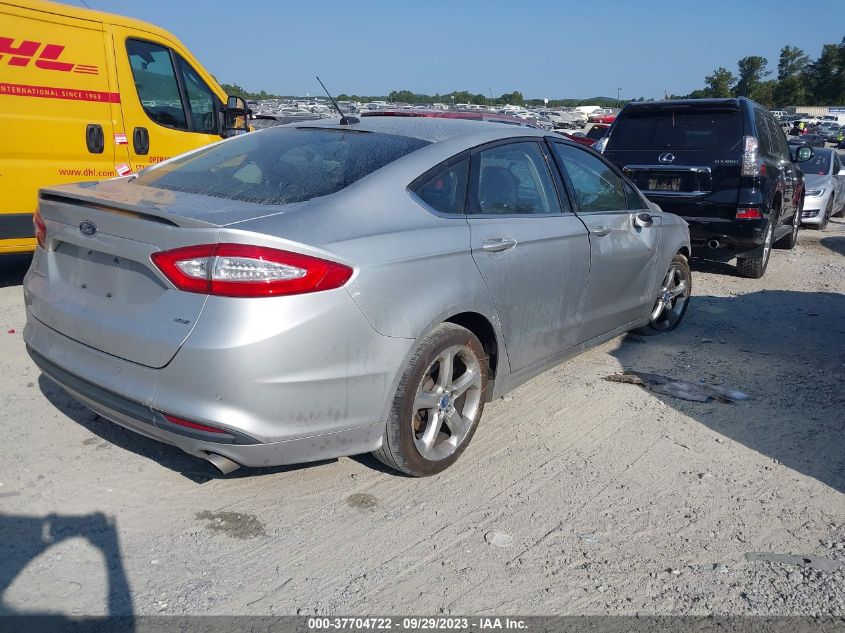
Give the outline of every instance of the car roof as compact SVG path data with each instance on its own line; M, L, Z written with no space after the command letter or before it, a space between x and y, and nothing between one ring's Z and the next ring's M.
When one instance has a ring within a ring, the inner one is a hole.
M686 99L633 102L626 104L624 110L638 109L661 109L702 107L713 108L723 108L740 110L744 101L750 104L755 102L743 97L738 98L720 98L698 99Z
M433 143L461 136L473 136L473 141L479 143L520 136L545 136L548 132L535 128L481 120L400 116L379 117L362 117L357 124L341 125L339 119L327 119L302 123L293 123L288 126L303 129L312 128L344 129L389 134L414 138Z

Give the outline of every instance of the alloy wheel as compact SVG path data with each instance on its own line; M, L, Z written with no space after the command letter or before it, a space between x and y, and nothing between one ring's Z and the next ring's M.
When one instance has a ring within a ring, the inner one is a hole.
M415 447L423 458L430 461L439 461L452 455L466 438L476 419L481 404L482 386L482 376L479 359L467 345L457 345L446 349L436 357L426 370L416 392L411 421Z
M650 324L657 330L669 330L682 318L685 306L690 297L691 285L687 272L676 262L672 262L657 295L657 299L650 316Z

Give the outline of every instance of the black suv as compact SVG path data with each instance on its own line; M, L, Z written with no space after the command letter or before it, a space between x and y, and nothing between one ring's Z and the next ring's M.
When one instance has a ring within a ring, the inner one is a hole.
M745 98L661 101L627 104L617 117L608 134L603 150L604 155L622 169L651 201L688 221L693 249L708 248L708 256L726 261L736 256L738 275L758 279L765 273L772 245L790 250L796 243L804 196L804 177L796 162L808 160L812 155L811 148L790 148L780 126L763 106Z

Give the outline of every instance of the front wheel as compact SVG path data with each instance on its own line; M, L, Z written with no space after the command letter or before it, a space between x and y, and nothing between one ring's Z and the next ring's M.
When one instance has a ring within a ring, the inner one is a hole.
M673 258L667 272L657 293L656 301L651 311L648 325L636 331L641 334L650 335L668 332L676 328L680 323L684 316L688 306L692 287L692 276L687 258L678 252Z
M471 440L483 411L489 373L488 360L479 339L469 330L451 323L443 323L422 340L401 378L386 427L381 448L372 454L386 465L413 476L427 476L439 473L455 462Z

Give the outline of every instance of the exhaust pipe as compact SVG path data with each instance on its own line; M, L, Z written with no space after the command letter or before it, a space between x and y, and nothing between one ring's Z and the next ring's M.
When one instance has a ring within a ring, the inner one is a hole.
M721 243L716 239L712 239L707 242L707 246L711 249L716 249L720 247Z
M230 474L241 467L239 464L221 455L213 453L207 453L205 458L213 465L224 475Z

